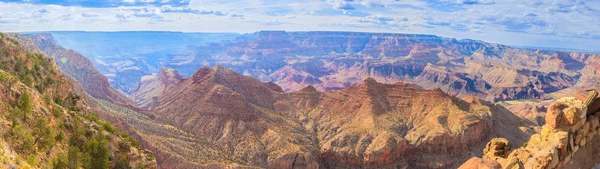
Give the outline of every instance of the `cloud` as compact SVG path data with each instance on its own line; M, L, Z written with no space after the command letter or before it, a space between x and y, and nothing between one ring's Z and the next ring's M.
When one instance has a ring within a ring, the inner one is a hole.
M533 18L531 19L519 17L511 16L505 16L501 17L484 17L480 19L488 21L491 23L500 26L504 28L508 31L524 31L531 28L536 27L545 27L548 25L547 22Z
M163 6L167 5L172 6L185 6L189 5L189 0L63 0L65 1L57 0L25 0L21 1L15 0L0 0L0 2L12 2L28 4L45 5L75 6L97 8L117 7L122 6L149 6L147 5L156 6Z
M231 13L230 18L239 19L244 19L244 15L242 14L234 13L236 14L232 14Z
M366 23L381 24L388 24L389 22L396 21L408 21L408 18L404 17L397 17L397 18L389 16L379 15L371 15L358 20L358 22Z
M588 5L588 3L591 3L595 1L575 0L525 0L525 4L527 4L531 6L531 7L544 9L549 12L565 13L576 12L597 12Z
M292 8L288 6L275 6L277 7L272 7L266 8L264 12L266 15L275 16L283 16L291 14L294 14L295 10Z
M332 3L334 9L349 10L353 10L356 8L349 2L353 2L352 1L342 0L336 0L329 3Z
M372 14L361 11L351 10L353 11L344 10L340 10L327 8L325 9L321 9L316 11L312 11L309 13L308 13L309 15L322 16L337 16L342 15L346 16L359 17L365 17L370 15Z
M228 1L216 0L68 0L61 1L37 0L26 2L18 0L0 0L0 31L53 30L158 30L204 32L251 32L263 29L274 29L303 31L312 30L327 30L416 33L487 40L500 43L524 43L523 36L531 38L529 46L544 46L545 41L536 39L575 39L574 41L591 40L599 38L600 22L600 2L588 0L310 0L306 1L286 0L232 0ZM578 44L567 40L563 40L565 46ZM600 48L600 39L595 45L591 44L586 46Z
M216 10L210 10L194 9L187 7L173 7L167 6L169 7L163 7L161 10L162 12L167 13L186 13L191 14L210 15L221 16L225 16L229 14L230 13Z
M139 8L141 9L136 9L132 15L133 16L143 18L156 18L154 19L160 18L164 18L160 15L161 11L161 10L157 8Z
M100 15L96 13L87 12L83 12L81 15L81 17L96 17Z
M374 8L378 7L382 8L387 6L381 1L377 0L364 0L360 2L362 3L361 4L368 7Z
M495 1L493 0L457 0L457 3L465 4L470 5L488 5L495 4Z

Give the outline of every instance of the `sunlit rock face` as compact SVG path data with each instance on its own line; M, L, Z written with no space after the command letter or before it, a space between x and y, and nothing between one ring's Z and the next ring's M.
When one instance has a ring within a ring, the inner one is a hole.
M226 155L228 160L253 166L275 168L395 168L399 167L434 168L452 168L460 164L485 145L486 141L494 137L504 137L521 144L533 130L535 124L511 114L508 110L477 98L470 98L462 100L438 90L426 90L417 85L404 83L384 84L373 78L363 79L358 85L340 90L321 92L314 87L309 86L295 92L285 93L275 84L262 82L251 77L241 75L230 69L218 65L211 68L203 67L196 71L191 77L177 80L166 87L157 96L151 107L157 121L171 125L205 140L209 144L220 150L214 154L201 155L201 159L222 161L219 155Z
M600 56L587 53L546 51L514 48L507 46L472 40L459 40L429 35L343 32L279 32L263 31L241 36L234 40L224 43L200 46L181 51L173 55L165 62L167 66L176 69L182 69L182 76L191 76L194 67L220 64L230 68L241 74L252 76L262 81L272 81L279 85L287 92L299 90L310 85L321 91L337 90L360 84L363 79L370 77L384 83L407 82L417 83L427 89L441 88L445 92L459 97L476 96L491 101L526 99L550 99L549 93L574 86L587 86L598 81L593 76L596 70L587 65L594 65Z

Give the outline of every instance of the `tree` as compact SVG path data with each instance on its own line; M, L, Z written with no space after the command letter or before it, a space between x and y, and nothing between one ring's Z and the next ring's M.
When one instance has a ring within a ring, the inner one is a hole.
M68 168L73 169L77 169L81 167L81 164L83 160L83 155L79 148L75 146L69 146L68 157Z
M27 116L33 112L33 107L30 94L28 92L24 92L22 96L20 98L20 103L19 108L23 111L23 115L22 120L27 120Z
M116 169L131 169L133 168L129 165L129 161L126 156L120 156L114 167L111 168Z
M47 123L47 122L45 118L39 118L34 125L33 131L32 135L33 134L35 138L35 144L37 144L39 150L40 149L48 149L52 147L52 146L55 142L55 138L54 133L52 129Z
M14 142L16 146L16 149L20 151L21 153L33 151L35 147L34 140L33 136L32 136L27 132L25 130L24 126L20 124L16 124L11 130L12 142Z
M96 135L95 137L84 143L84 151L88 156L89 154L89 160L87 163L86 168L93 169L105 169L109 168L109 161L110 151L108 147L108 142L106 138L104 136L100 135Z

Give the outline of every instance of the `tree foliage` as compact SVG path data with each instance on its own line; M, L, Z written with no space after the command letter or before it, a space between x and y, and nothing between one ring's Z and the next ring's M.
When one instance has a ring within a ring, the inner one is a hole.
M52 127L49 126L45 118L39 118L34 125L33 131L32 133L35 138L35 142L40 150L46 150L52 147L55 142L55 136Z
M87 164L86 168L93 169L105 169L109 168L109 161L110 151L108 147L108 143L107 138L101 135L97 135L85 143L84 144L84 150L87 155L89 155L89 160Z
M52 169L68 169L69 165L68 163L69 163L68 159L64 154L60 153L55 158L52 163Z

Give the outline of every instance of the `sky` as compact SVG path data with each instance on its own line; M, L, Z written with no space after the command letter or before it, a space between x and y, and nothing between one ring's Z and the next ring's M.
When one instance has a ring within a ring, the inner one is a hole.
M144 31L225 32L248 33L265 30L308 31L343 31L430 34L461 39L466 38L517 46L529 46L600 51L600 0L246 0L83 0L0 0L0 31L15 32L46 31Z

